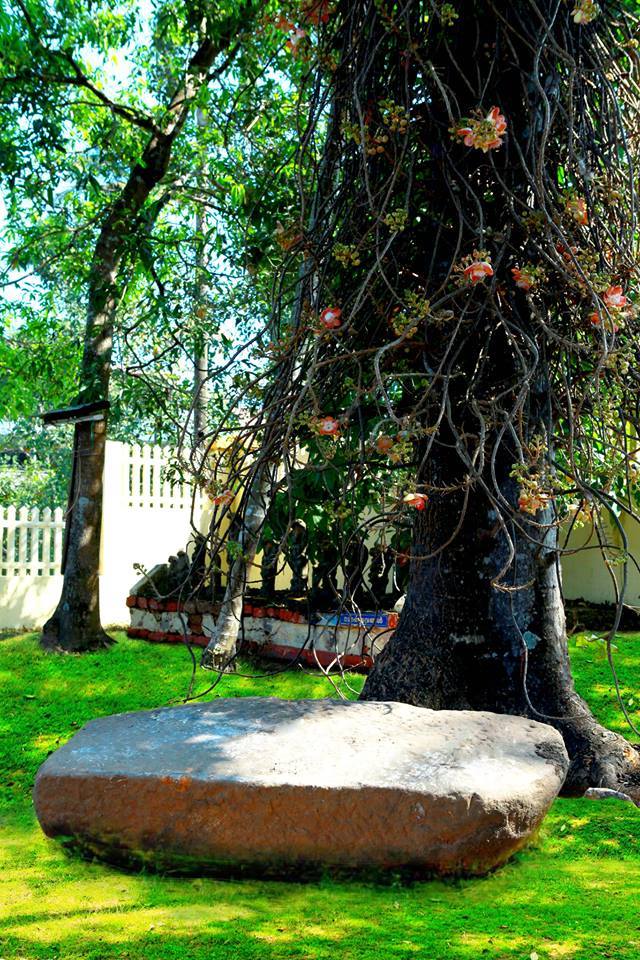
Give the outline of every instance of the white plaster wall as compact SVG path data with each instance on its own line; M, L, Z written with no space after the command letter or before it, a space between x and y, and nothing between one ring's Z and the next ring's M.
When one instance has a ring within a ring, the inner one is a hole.
M562 561L563 585L564 594L567 599L585 599L595 603L615 602L615 588L612 578L612 574L620 588L623 580L623 564L614 563L609 570L603 559L597 536L589 524L573 531L569 539ZM624 515L620 520L627 542L627 553L640 562L640 523ZM628 581L624 601L631 606L640 606L640 575L631 558L627 564ZM623 539L615 524L608 521L605 526L606 541L620 550L610 550L611 558L619 557L623 546Z

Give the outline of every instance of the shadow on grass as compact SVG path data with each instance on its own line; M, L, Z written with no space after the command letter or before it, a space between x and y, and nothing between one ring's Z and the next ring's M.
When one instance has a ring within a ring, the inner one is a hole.
M621 960L635 960L640 953L640 924L635 907L640 889L637 810L614 800L609 805L564 799L556 803L536 847L527 849L499 872L481 880L431 881L407 887L326 881L309 884L169 878L148 874L123 874L106 866L68 859L57 845L43 838L31 816L11 817L3 832L12 838L0 854L0 938L3 957L45 960L57 955L67 960L128 957L134 960L172 960L176 958L319 958L340 957L364 960L416 956L462 960L486 956L508 960L525 960L534 949L540 957L585 960L609 955Z

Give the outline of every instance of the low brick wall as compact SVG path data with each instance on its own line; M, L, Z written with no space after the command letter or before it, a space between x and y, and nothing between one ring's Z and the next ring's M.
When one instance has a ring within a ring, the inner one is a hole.
M286 660L294 660L326 668L341 667L364 670L369 669L375 657L385 645L397 624L398 614L392 611L363 612L359 614L342 613L317 613L310 619L301 612L286 607L248 601L244 605L240 636L243 648L267 657ZM187 601L183 603L131 595L127 600L131 618L127 635L155 642L176 642L205 647L211 638L220 606L204 601Z

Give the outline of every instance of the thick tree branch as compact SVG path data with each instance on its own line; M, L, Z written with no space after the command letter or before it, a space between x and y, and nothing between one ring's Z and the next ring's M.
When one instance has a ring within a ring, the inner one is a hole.
M205 36L189 62L183 80L167 104L163 120L148 140L140 159L134 166L124 187L113 203L103 223L94 251L87 334L81 377L83 399L99 399L107 396L112 342L112 329L119 296L116 285L117 273L137 228L137 219L152 190L162 181L168 169L173 144L183 127L192 105L200 90L208 81L212 65L221 54L228 50L236 39L238 24L248 22L250 11L258 9L256 3L245 3L235 17L231 17L215 39Z
M9 81L29 79L52 83L56 83L82 87L88 90L105 106L114 114L149 132L156 132L156 126L152 118L131 108L113 101L90 80L70 53L62 50L53 50L45 44L34 21L22 0L16 0L25 20L30 34L43 51L54 60L62 61L70 66L73 71L73 76L40 74L35 71L24 70L14 77L4 77L5 82Z

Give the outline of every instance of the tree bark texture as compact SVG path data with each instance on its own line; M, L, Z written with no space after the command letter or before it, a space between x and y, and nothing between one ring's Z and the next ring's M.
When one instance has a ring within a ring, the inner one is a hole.
M65 553L63 594L54 614L44 626L41 641L45 649L73 653L105 647L113 642L101 625L99 607L99 561L102 500L102 478L105 455L106 419L95 422L81 422L76 425L74 448L75 461L68 508Z
M581 795L590 787L616 788L637 797L640 793L640 754L628 741L598 725L584 700L575 693L568 656L556 526L551 509L537 513L535 520L521 516L502 526L492 500L477 482L465 492L434 493L425 511L416 515L409 587L398 628L367 679L361 698L369 700L397 700L434 709L483 710L521 715L556 726L564 737L571 763L564 790L568 795ZM452 450L435 446L428 465L430 483L444 487L459 477ZM502 495L515 508L518 494L517 483L511 478L508 457L496 466Z

